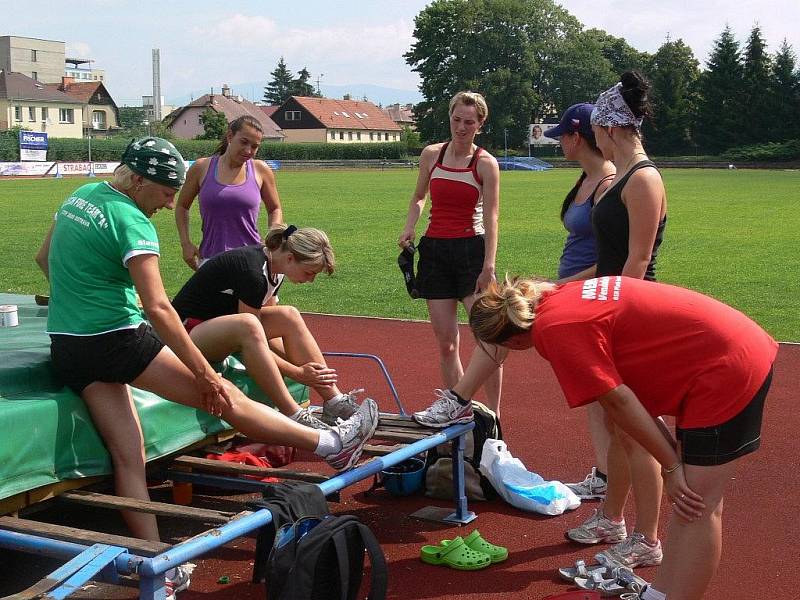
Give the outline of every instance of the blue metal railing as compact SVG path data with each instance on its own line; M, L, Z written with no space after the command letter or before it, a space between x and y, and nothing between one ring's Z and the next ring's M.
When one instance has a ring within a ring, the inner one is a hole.
M90 546L8 531L0 529L0 547L31 553L71 559L81 556L92 559L76 570L64 567L50 575L62 573L66 576L46 597L51 598L64 598L74 591L75 582L102 572L104 579L115 579L117 574L138 573L140 579L139 600L165 600L165 572L272 522L272 513L264 509L231 521L174 546L162 554L149 558L131 554L123 549L103 545ZM453 447L454 492L456 507L454 513L446 519L456 523L467 523L476 517L468 511L464 485L464 434L474 428L474 422L449 426L437 433L381 457L377 457L349 471L339 474L324 482L317 484L325 495L329 495L447 441L455 440ZM106 558L107 569L98 568L97 556ZM249 481L236 478L221 478L240 484Z

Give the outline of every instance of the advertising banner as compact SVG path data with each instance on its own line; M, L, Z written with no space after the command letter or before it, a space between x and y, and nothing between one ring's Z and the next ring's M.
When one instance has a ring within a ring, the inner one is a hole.
M59 173L62 175L88 175L90 172L90 164L92 173L99 175L112 174L113 172L120 163L118 162L58 162Z
M543 132L555 126L557 123L534 123L529 125L529 145L548 145L559 144L559 139L552 139L544 136Z
M20 157L22 161L47 161L48 134L43 132L19 131L19 139Z
M50 161L46 162L0 162L0 176L36 176L40 177L45 176L82 175L88 176L90 172L96 175L111 175L120 163L116 162L95 162L91 163L85 162L62 162L56 163Z

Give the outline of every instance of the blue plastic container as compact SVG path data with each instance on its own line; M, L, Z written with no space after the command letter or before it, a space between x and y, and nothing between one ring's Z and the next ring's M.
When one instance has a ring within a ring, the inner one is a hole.
M422 489L424 483L425 463L422 459L412 457L398 464L383 470L381 473L383 484L387 491L394 496L407 496L415 493Z

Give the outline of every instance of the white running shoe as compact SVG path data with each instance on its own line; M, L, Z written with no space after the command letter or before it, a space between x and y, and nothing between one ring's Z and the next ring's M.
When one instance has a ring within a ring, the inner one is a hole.
M435 391L437 398L431 406L423 411L416 412L412 415L415 421L425 426L436 428L444 428L455 424L471 422L474 418L472 404L470 401L465 405L460 403L454 393L450 389L445 390L437 389Z
M583 481L576 483L568 483L566 484L581 500L604 499L607 489L607 482L597 475L597 471L596 467L592 467L591 472L587 475Z
M363 388L352 390L346 394L342 393L328 400L323 403L323 420L331 423L335 423L337 418L347 420L355 414L359 408L357 401L357 395L365 391Z
M339 435L342 446L341 450L325 457L326 462L336 470L341 471L349 469L355 465L363 452L363 447L373 435L378 425L379 413L377 403L373 400L367 397L358 410L349 420L340 420L331 429Z

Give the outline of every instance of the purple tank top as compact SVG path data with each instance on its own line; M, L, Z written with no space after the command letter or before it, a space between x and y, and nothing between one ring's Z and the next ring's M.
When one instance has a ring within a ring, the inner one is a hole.
M260 190L255 177L252 159L246 162L246 181L238 185L225 185L218 182L216 173L219 156L213 155L199 193L199 206L202 224L202 239L199 250L201 258L208 259L230 249L262 243L257 223L262 200Z

